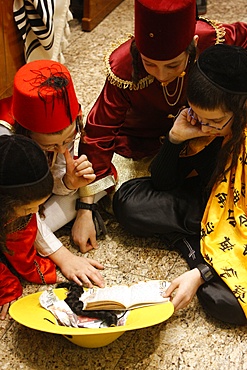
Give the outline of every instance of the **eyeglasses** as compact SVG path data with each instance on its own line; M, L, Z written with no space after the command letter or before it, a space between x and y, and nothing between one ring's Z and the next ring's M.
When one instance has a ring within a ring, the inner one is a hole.
M188 109L188 113L192 119L196 120L201 126L206 126L217 130L220 131L222 130L229 124L233 117L233 114L222 127L219 127L213 126L208 123L204 123L198 119L194 117L193 113L194 113L191 107Z
M38 145L45 151L53 151L57 150L62 147L66 146L68 147L74 143L81 138L81 133L79 125L76 122L76 128L73 134L63 141L63 142L64 143L60 144L44 145L40 144Z

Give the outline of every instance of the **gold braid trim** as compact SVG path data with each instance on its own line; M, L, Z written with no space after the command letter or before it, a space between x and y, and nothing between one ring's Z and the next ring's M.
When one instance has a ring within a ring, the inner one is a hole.
M11 234L24 229L28 224L30 222L33 215L34 214L28 214L30 215L20 217L13 221L12 221L5 225L6 231L6 233Z
M139 80L137 84L135 84L131 81L121 79L112 72L110 65L110 57L114 50L115 50L123 43L127 41L133 37L130 33L126 39L119 40L118 42L114 43L110 49L105 53L104 60L106 68L106 74L108 79L111 84L123 89L137 90L145 88L149 86L154 80L153 76L149 75ZM199 16L199 19L207 23L214 28L216 35L216 39L215 44L224 43L226 31L222 24L216 20L209 20L208 18Z
M12 234L22 230L28 225L32 218L33 214L28 214L30 215L20 217L16 219L13 221L11 221L5 225L4 224L6 234ZM8 249L6 245L5 244L2 248L2 252L6 252L11 255L14 255L14 253L12 250Z
M116 43L114 43L110 49L105 53L104 60L106 68L106 72L107 78L112 85L116 85L118 87L122 89L137 90L145 88L149 86L154 81L154 77L150 75L148 75L145 77L139 80L137 84L134 84L132 81L124 80L115 75L112 71L110 65L110 57L114 50L115 50L123 43L127 41L133 37L133 35L128 35L127 39L120 40Z
M34 264L40 277L42 284L45 285L47 284L45 280L45 278L41 270L40 271L40 267L37 261L35 260L34 259Z
M86 186L79 188L79 195L80 197L84 197L94 195L98 193L111 187L116 185L116 180L115 182L114 176L110 175L106 176L106 177L96 181Z
M225 35L226 33L225 29L222 25L221 23L216 20L209 20L208 18L199 16L199 19L204 21L214 28L214 29L216 33L216 40L215 44L217 44L224 43L225 39Z

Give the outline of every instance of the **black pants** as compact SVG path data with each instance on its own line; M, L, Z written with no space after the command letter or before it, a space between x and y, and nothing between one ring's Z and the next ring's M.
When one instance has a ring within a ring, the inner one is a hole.
M198 178L191 178L186 180L182 186L168 191L158 191L154 190L150 177L145 177L126 181L115 194L113 200L113 210L117 220L126 230L135 235L145 237L156 235L162 235L167 240L167 244L172 244L183 236L190 235L198 235L200 232L200 224L203 213L202 191Z
M179 250L191 269L195 268L199 263L205 263L204 259L200 252L200 224L203 213L203 209L200 190L197 179L188 179L184 188L176 190L173 192L161 192L153 190L151 178L141 178L128 181L121 186L114 196L113 203L113 210L118 221L126 230L135 235L147 237L157 235L162 236L168 244L173 245ZM215 272L215 278L208 283L204 283L197 291L198 298L205 311L215 318L221 321L232 324L241 325L246 325L247 321L246 317L238 301L232 292Z

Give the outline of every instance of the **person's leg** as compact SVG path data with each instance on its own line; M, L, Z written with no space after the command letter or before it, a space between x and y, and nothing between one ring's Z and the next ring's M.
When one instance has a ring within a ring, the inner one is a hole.
M202 215L202 211L200 195L200 190L195 180L189 179L183 185L178 188L167 191L158 191L153 188L151 177L145 177L130 180L122 184L114 196L113 201L113 211L118 222L129 232L135 235L147 237L157 235L162 235L165 237L172 234L189 235L198 234L200 230L200 222Z
M215 277L209 282L204 284L198 289L197 294L199 301L206 312L216 319L227 323L239 325L247 325L247 319L237 299L229 288L219 276L215 273ZM191 236L184 238L175 243L175 248L179 250L191 269L195 268L200 263L206 263L200 251L200 236Z
M199 235L195 235L193 236L187 236L183 238L182 238L175 243L174 242L174 247L178 250L179 250L182 255L182 256L186 261L191 269L195 268L198 264L202 263L206 263L200 251L200 237Z
M197 294L199 301L206 312L218 320L231 324L240 325L247 325L247 319L242 308L240 304L232 292L226 284L218 276L212 282L203 284L198 290Z

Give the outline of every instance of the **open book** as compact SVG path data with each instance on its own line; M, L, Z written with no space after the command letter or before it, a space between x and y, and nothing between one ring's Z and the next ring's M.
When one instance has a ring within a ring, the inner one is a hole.
M81 295L80 299L84 304L83 310L130 310L135 308L157 304L162 303L169 301L169 298L164 298L162 295L171 283L161 280L152 280L150 281L137 283L130 286L124 285L118 285L110 287L102 288L96 288L90 289L86 292Z

